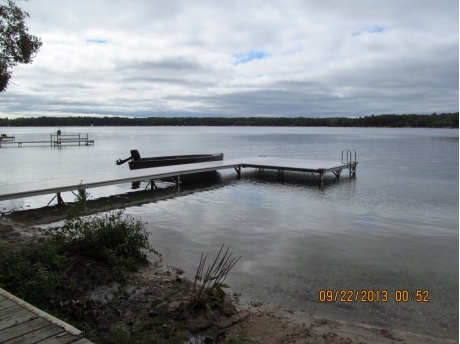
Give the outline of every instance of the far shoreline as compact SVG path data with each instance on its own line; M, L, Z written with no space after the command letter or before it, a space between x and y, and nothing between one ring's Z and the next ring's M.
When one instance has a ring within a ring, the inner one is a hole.
M194 117L131 117L109 116L102 117L88 116L44 117L32 117L0 118L0 127L97 127L108 126L113 127L138 126L181 126L192 127L196 126L215 127L326 127L336 128L338 127L367 128L436 128L459 129L459 112L426 115L422 114L387 114L366 116L344 117L206 117L202 116Z

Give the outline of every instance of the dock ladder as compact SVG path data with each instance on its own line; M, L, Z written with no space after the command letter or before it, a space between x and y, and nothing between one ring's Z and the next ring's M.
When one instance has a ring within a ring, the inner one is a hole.
M348 164L349 173L350 177L356 173L356 164L357 166L356 159L356 151L353 149L345 149L342 151L341 160L342 164Z

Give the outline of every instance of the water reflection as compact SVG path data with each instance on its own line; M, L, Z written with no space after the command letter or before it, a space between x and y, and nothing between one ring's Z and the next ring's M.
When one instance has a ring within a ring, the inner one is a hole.
M232 247L235 254L244 256L229 278L229 283L240 292L296 309L303 309L320 314L338 315L376 325L405 323L407 328L426 329L426 321L441 319L451 333L455 332L457 319L444 305L458 288L458 280L447 272L458 270L458 262L446 267L445 260L458 254L458 245L454 241L448 246L443 238L436 237L427 242L419 233L433 231L423 220L402 215L397 219L378 208L358 207L348 204L347 200L360 192L357 180L334 182L321 189L314 183L305 183L305 175L289 174L284 181L278 181L276 173L269 173L259 177L255 171L249 171L239 180L222 177L221 186L200 194L193 193L163 202L131 208L127 211L148 221L153 243L170 254L163 255L166 263L183 268L191 277L202 251L213 255L212 249L224 243ZM319 290L388 290L391 296L396 289L430 290L434 301L429 304L399 304L393 298L388 302L379 304L349 303L319 303L318 298ZM439 326L433 323L433 331Z

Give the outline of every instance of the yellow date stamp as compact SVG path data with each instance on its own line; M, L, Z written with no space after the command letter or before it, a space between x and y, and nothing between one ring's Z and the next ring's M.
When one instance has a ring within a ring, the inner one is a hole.
M322 302L386 302L390 301L390 292L384 289L380 290L340 290L319 290L319 301ZM429 290L395 290L392 299L396 302L408 302L412 301L419 302L429 302Z

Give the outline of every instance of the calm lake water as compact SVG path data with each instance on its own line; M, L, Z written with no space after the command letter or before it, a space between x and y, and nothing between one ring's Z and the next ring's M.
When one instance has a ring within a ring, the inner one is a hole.
M137 196L138 203L127 208L126 212L147 222L153 246L163 254L165 264L185 269L187 276L193 276L202 251L214 257L223 242L236 254L243 256L227 280L234 291L287 308L373 324L433 333L458 338L459 290L459 131L450 129L321 128L183 127L93 127L89 128L65 128L67 133L88 133L96 146L87 146L1 148L0 184L7 184L74 177L79 181L89 175L129 169L127 165L115 166L115 159L129 157L129 149L139 149L141 156L205 153L224 153L225 159L265 155L270 156L339 161L343 148L355 148L358 164L356 178L349 179L345 170L340 181L334 180L332 174L326 176L324 186L319 188L310 174L285 172L284 180L278 180L277 174L266 170L262 175L253 169L245 169L238 180L233 170L219 172L215 180L182 187L180 193L172 187L156 192L129 196L130 184L88 190L94 198L116 194L127 200ZM388 302L320 303L319 290L344 290L389 290ZM18 140L45 140L57 128L0 128L0 133L15 134ZM412 301L396 303L395 290L429 290L429 303ZM22 205L37 207L46 205L53 196L41 196L28 199L0 202L4 209ZM74 195L66 193L63 199L72 200Z

